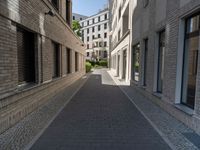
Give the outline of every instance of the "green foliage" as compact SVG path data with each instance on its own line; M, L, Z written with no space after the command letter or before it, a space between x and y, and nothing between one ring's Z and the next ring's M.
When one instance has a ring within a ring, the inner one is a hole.
M92 66L90 62L86 62L86 73L90 72L92 68Z
M80 37L82 36L81 33L81 26L79 22L75 20L72 22L72 28L75 33Z
M108 65L108 62L105 60L101 60L100 62L99 60L99 65L105 67L109 66Z
M108 62L106 60L103 60L99 61L86 61L91 64L92 67L96 68L102 66L103 67L107 67L108 66Z

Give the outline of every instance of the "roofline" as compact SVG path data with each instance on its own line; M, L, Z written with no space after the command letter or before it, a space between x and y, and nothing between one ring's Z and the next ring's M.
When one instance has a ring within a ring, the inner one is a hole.
M98 13L88 17L89 18L84 19L81 21L79 22L82 22L90 19L101 14L105 13L106 11L109 12L109 9L106 9Z

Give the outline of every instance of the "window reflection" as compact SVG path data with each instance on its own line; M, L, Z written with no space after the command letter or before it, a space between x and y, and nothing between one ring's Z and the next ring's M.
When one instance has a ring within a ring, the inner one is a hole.
M139 80L139 74L140 60L140 44L137 44L137 45L133 47L133 76L134 80L138 82Z
M198 63L199 44L199 35L200 27L199 29L200 22L199 15L195 15L197 16L192 17L187 20L186 25L187 30L185 42L184 61L183 74L182 99L182 103L192 108L194 108L195 103L196 87L196 82Z

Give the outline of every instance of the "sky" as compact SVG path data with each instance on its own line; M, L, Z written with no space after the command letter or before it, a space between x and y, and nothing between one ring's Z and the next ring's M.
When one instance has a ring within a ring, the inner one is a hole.
M89 16L93 15L99 12L100 9L103 9L105 4L107 4L107 0L72 0L73 4L73 13L77 13L82 15Z

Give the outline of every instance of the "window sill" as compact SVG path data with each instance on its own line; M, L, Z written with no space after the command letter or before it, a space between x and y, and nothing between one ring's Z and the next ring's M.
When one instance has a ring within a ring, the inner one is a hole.
M153 92L155 93L151 94L161 99L162 97L162 93Z
M22 92L20 91L24 91L29 90L38 86L38 85L39 84L35 83L31 82L33 83L28 83L20 85L18 85L18 89L17 87L18 91Z
M183 112L190 116L193 116L194 114L194 110L184 105L180 104L175 104L174 107Z

